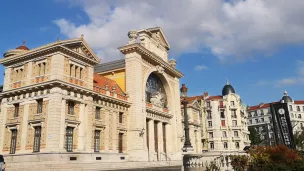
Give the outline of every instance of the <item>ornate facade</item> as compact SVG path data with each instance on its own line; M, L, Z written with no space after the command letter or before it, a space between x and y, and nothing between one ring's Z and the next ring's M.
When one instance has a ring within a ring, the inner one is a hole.
M191 97L191 99L195 99L199 101L201 105L202 111L202 121L205 126L201 127L207 131L202 131L202 145L207 147L208 151L211 152L227 153L238 152L242 153L245 146L249 146L250 144L248 127L247 122L248 115L247 117L246 106L242 102L240 96L236 94L234 88L227 82L222 91L222 95L214 96L209 96L207 92L203 94L205 95Z
M0 62L5 68L5 76L2 97L0 122L2 122L0 129L0 153L5 154L8 163L21 161L23 157L32 162L38 162L38 156L47 156L39 158L39 162L55 161L64 164L71 160L79 162L100 160L113 162L142 161L181 161L181 141L182 133L181 124L179 80L183 75L175 67L176 62L168 59L168 51L170 47L160 27L135 31L130 31L128 35L130 39L126 45L118 48L124 55L125 59L105 64L99 64L100 60L82 37L78 39L67 40L54 42L31 50L24 45L12 50L7 51Z

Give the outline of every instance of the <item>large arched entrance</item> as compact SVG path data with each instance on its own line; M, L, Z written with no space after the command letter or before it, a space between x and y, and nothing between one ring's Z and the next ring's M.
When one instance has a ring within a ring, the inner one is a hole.
M168 148L167 146L168 142L168 132L170 120L173 116L170 111L171 94L169 85L165 78L162 74L155 72L151 72L147 79L145 87L146 116L146 143L149 155L149 161L162 160L167 160L168 158L167 154Z

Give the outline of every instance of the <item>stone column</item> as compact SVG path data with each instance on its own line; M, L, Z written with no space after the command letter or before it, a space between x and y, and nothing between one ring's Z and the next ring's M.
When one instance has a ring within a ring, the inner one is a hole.
M62 108L62 91L60 88L56 87L51 89L51 93L49 97L48 113L47 118L47 132L46 147L46 151L51 152L56 152L60 151L60 146L58 142L60 142L62 121L65 119L62 116L62 110L65 108Z
M117 131L118 123L118 119L117 119L119 114L118 113L117 111L113 111L112 113L112 117L111 124L113 125L112 128L111 132L112 136L113 150L114 152L118 152L118 138L119 132Z
M66 151L65 148L65 140L64 142L65 136L65 122L66 106L66 100L64 99L62 99L61 104L61 110L60 125L60 132L59 147L60 151Z
M105 110L105 116L104 121L106 122L104 122L106 125L104 132L104 137L105 147L105 151L108 152L109 148L109 140L110 142L109 135L109 123L110 125L109 120L110 122L109 117L109 111L107 110Z
M21 143L20 153L23 153L25 150L27 137L27 133L28 127L27 129L28 124L28 120L29 108L29 104L27 103L25 104L24 105L24 111L23 115L22 128Z
M78 151L84 151L85 147L84 140L85 135L84 137L85 131L85 104L81 103L80 106L79 120L80 120L79 130L78 137Z
M162 126L162 122L158 122L157 124L158 134L158 143L157 141L158 145L158 152L159 160L163 160L164 156L163 147L163 133Z
M155 155L155 149L154 134L154 120L150 120L148 121L149 131L149 153L150 161L154 161L156 160Z
M7 129L5 125L5 124L7 120L7 110L8 106L6 102L7 102L6 98L4 99L2 99L1 106L0 122L0 151L2 154L4 143L5 128L6 129Z

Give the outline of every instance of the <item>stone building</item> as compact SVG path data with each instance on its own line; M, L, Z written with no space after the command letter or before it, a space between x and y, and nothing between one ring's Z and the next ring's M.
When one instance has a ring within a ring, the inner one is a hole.
M247 121L247 117L246 106L242 102L240 96L236 94L234 88L227 82L225 86L224 86L222 91L222 95L214 96L210 96L207 92L200 96L189 97L193 99L200 101L202 112L202 125L206 125L201 128L207 131L203 131L202 140L202 145L207 147L201 150L207 150L210 152L228 153L235 152L243 152L244 147L250 145L248 128Z
M118 49L124 55L124 59L100 65L100 60L86 42L83 37L75 39L54 42L34 49L30 49L24 45L6 52L0 62L5 68L5 73L2 97L0 121L0 153L5 155L9 167L16 169L35 164L38 170L52 169L53 165L49 165L46 169L44 164L54 164L64 167L68 162L71 170L74 166L72 162L83 163L80 167L90 168L84 163L91 163L90 167L97 169L103 169L115 167L111 162L125 162L118 167L149 167L148 161L154 161L155 166L161 166L161 160L165 166L169 160L171 165L176 161L179 165L181 160L181 140L182 134L180 104L179 79L184 75L175 68L176 60L168 60L168 51L170 47L161 29L159 27L128 32L129 42ZM98 162L104 162L101 166Z
M274 133L273 120L270 108L270 103L274 104L277 103L287 103L288 108L292 126L293 126L293 132L301 131L301 127L303 127L304 125L304 100L294 100L290 97L286 91L285 90L283 97L279 100L275 102L266 103L262 103L258 105L253 106L249 106L247 109L248 115L248 124L249 128L253 128L259 133L261 141L260 145L274 145L275 143L275 137Z
M194 151L194 153L198 154L202 153L202 147L203 149L202 142L202 137L204 124L201 122L203 122L202 117L201 106L197 100L193 98L189 97L190 98L186 98L188 102L187 107L188 122L189 128L189 133L190 141ZM181 113L182 115L182 128L184 131L184 107L182 103ZM182 141L183 139L182 148L181 146L182 149L185 141L185 132L183 135ZM181 99L182 102L185 99Z

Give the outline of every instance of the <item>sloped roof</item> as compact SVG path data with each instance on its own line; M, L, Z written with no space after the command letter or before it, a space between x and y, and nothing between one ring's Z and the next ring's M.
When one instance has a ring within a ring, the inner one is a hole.
M115 81L103 76L96 73L94 74L94 78L93 82L94 86L97 86L102 88L106 88L106 85L108 85L108 88L111 92L115 86L117 94L125 95L125 94L116 82L117 81Z
M99 73L112 70L118 69L125 68L125 59L120 59L122 60L117 60L105 63L95 65L94 70L95 73Z
M294 104L304 104L304 100L296 100L295 99Z
M222 96L218 95L216 96L210 96L205 100L219 100L223 98Z
M253 106L248 106L247 110L255 110L269 108L270 107L270 103L262 103L261 104ZM271 102L272 104L276 104L281 102Z

